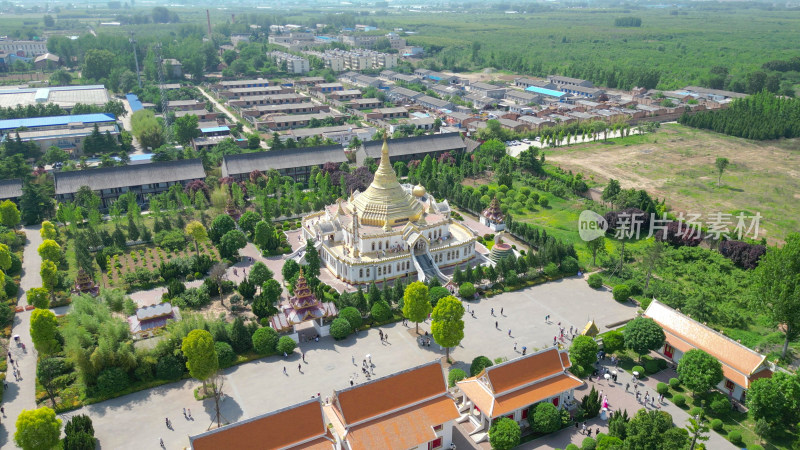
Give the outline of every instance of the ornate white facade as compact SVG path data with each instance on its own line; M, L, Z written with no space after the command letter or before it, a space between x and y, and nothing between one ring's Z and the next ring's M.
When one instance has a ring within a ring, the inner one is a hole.
M308 215L302 219L303 237L315 241L321 259L333 275L351 284L361 284L412 275L423 281L431 277L437 277L446 282L448 278L441 273L440 268L461 264L475 257L475 235L471 230L459 223L452 221L448 201L437 202L422 186L400 185L390 164L388 145L384 142L380 164L372 183L363 193L355 192L347 201L341 200L319 212Z

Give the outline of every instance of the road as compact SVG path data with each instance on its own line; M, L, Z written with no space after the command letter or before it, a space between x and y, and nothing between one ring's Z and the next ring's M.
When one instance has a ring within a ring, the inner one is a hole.
M3 406L5 410L0 427L0 449L16 448L13 439L17 417L22 411L36 408L35 395L35 387L37 356L30 335L30 320L31 310L15 314L12 335L19 335L26 348L18 347L12 343L9 350L14 360L17 364L22 377L20 381L16 381L11 370L10 364L6 376L7 387L3 395ZM23 228L27 236L24 252L20 285L21 290L18 305L23 306L28 305L25 292L30 288L43 286L40 274L41 258L36 250L42 241L39 231L40 225Z
M124 107L127 112L125 116L120 119L125 129L132 134L132 128L131 119L133 112L127 99L123 97L122 102ZM145 153L143 148L134 135L132 143L134 150L131 154L143 154Z

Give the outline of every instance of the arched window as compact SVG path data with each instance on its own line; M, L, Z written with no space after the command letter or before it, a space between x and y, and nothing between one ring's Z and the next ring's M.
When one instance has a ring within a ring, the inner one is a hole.
M382 242L379 242L378 245L378 249L381 250L382 250Z
M359 269L359 277L362 278L363 278L363 268L361 269Z
M385 246L387 250L388 248L389 250L390 246L389 240L387 240Z
M377 274L379 277L382 273L382 269L383 268L379 267L377 269Z
M375 251L375 244L376 243L372 242L372 251Z

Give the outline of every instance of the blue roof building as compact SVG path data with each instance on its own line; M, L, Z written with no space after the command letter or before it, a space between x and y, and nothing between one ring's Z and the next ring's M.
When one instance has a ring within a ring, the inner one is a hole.
M48 128L55 127L65 127L71 124L81 123L87 124L115 122L116 118L113 114L103 113L68 115L32 118L16 119L0 120L0 135L7 133L8 131L17 129L23 127L30 129Z
M524 90L531 92L547 96L561 99L563 97L567 95L567 93L549 89L542 88L535 86L529 86Z
M130 106L132 112L136 112L142 109L144 109L144 107L141 101L139 100L137 95L131 93L127 93L129 94L126 94L126 98Z

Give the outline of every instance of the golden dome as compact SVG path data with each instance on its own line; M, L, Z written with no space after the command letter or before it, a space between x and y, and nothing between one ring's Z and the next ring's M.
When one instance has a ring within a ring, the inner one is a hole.
M421 197L425 195L426 194L426 190L423 186L418 184L419 185L414 186L412 192L415 197Z
M361 224L384 227L406 222L415 221L423 215L423 206L416 198L405 191L397 180L395 173L390 164L388 145L384 138L380 163L370 186L362 193L357 196L352 203L355 210L358 214Z

